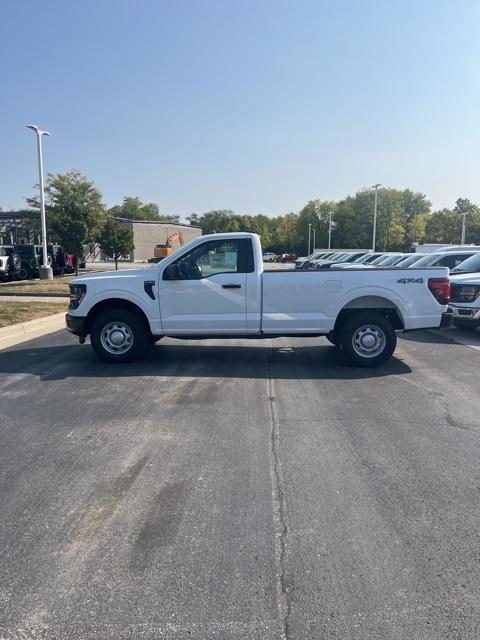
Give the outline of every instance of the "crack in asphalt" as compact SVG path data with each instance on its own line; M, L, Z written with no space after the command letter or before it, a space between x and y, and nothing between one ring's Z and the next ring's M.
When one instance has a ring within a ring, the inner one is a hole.
M270 416L270 472L272 484L272 498L275 540L275 559L277 579L277 601L282 630L282 637L286 640L290 637L289 621L291 610L291 597L293 586L287 575L285 562L287 537L289 532L286 517L286 507L284 491L284 486L279 453L279 422L276 408L275 387L272 375L272 345L269 339L267 353L268 387L268 397Z

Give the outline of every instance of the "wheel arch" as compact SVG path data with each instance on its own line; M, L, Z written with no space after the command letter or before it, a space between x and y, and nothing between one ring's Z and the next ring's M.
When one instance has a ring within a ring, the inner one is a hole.
M395 330L402 330L405 328L404 317L399 307L392 301L380 295L364 295L353 299L346 303L339 312L335 323L334 332L338 332L345 321L354 315L362 312L371 311L380 315L391 322Z
M144 311L135 303L123 298L110 298L96 303L89 311L86 317L86 334L90 334L91 327L94 321L100 314L110 310L119 309L129 311L141 318L149 334L152 333L149 321Z

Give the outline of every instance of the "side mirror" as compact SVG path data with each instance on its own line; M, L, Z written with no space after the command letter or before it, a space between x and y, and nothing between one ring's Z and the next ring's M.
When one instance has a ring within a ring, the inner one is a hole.
M179 265L175 263L167 266L164 273L164 279L167 280L178 280L182 279L182 276Z

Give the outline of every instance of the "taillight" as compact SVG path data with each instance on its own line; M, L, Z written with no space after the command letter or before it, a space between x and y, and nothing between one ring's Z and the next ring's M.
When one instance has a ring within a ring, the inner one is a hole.
M70 300L69 309L77 309L86 294L86 285L82 284L70 284Z
M2 268L4 267L4 263L2 259L0 259L0 267Z
M430 278L428 281L428 286L430 290L436 299L441 305L447 305L450 301L451 293L451 289L450 282L448 278Z

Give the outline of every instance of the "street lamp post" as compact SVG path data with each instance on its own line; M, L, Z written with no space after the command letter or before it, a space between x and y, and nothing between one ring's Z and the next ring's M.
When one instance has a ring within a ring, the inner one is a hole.
M312 227L311 223L309 223L308 228L308 250L307 255L310 255L311 251L310 253L311 234L311 227Z
M40 279L53 279L53 273L52 269L48 264L47 243L45 205L44 198L43 170L42 147L42 136L50 136L51 134L47 131L40 130L37 125L25 125L36 133L37 139L38 164L39 168L40 201L41 217L42 250L43 263L40 267L39 272Z
M461 245L464 245L465 243L466 223L466 212L463 212L462 226L461 241Z
M332 216L333 212L331 210L329 213L329 222L328 241L328 247L329 251L331 247L331 240L332 222Z
M376 236L377 216L378 194L378 188L382 185L379 183L372 186L375 190L374 199L374 212L373 231L373 235L372 248L373 252L375 252L376 240Z
M313 241L312 252L316 251L315 250L316 242L316 231L314 227L313 229Z

